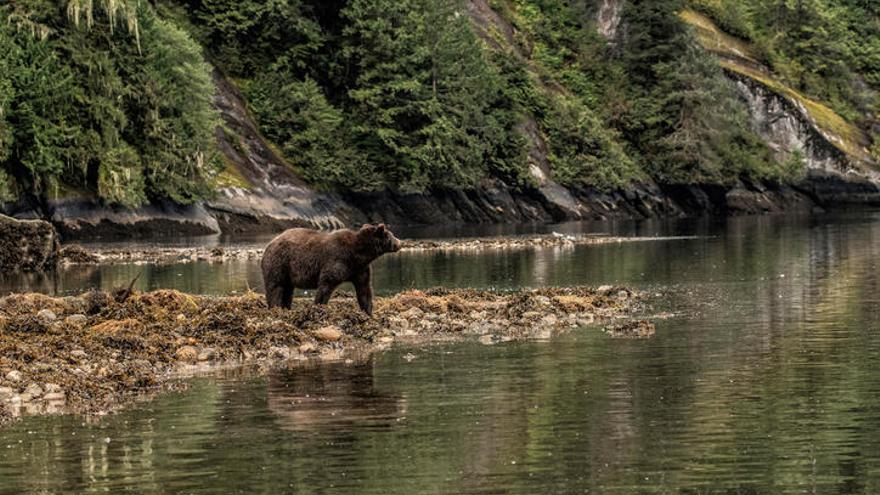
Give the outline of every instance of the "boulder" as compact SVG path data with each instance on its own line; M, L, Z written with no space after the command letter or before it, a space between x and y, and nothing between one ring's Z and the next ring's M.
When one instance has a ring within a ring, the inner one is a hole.
M40 271L54 268L57 262L60 245L58 233L50 223L40 220L19 220L0 214L0 270Z

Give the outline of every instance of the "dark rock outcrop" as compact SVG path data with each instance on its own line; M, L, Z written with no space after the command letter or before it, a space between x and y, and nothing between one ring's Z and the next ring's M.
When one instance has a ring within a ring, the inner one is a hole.
M321 193L309 187L275 151L263 137L248 110L244 97L236 87L215 69L214 80L217 90L214 101L226 127L217 129L218 145L232 171L239 179L240 184L222 188L215 199L207 202L206 206L218 223L218 228L226 232L249 231L274 231L289 227L308 226L328 228L345 226L356 214L336 194Z
M0 214L0 270L5 272L17 270L26 271L38 271L53 268L57 262L60 246L59 237L55 229L50 223L40 220L19 220Z
M200 204L184 206L168 202L159 202L134 209L115 206L108 206L84 199L69 199L50 202L51 212L50 218L63 238L132 237L151 235L207 235L220 233L219 224L206 207Z

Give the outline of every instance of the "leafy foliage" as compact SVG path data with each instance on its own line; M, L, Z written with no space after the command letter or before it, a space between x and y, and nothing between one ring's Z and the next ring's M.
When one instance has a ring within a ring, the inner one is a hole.
M734 88L724 77L716 63L704 52L695 47L688 33L680 24L676 14L678 2L633 2L624 14L635 33L628 41L625 63L630 76L632 105L622 122L626 136L640 150L650 174L662 182L675 183L726 183L741 177L770 178L783 175L781 169L775 169L769 150L749 128L745 105L737 98Z
M0 201L31 194L42 199L66 191L85 191L114 204L134 206L164 198L186 204L209 196L225 179L217 177L211 71L202 54L240 86L261 129L298 173L317 186L348 190L468 188L494 178L516 187L532 181L528 165L536 153L546 155L550 176L565 185L614 189L648 178L663 183L728 183L744 178L785 180L798 175L801 157L780 164L750 127L746 108L712 57L696 46L694 34L677 15L683 8L698 9L755 50L755 59L770 66L790 86L828 105L866 130L879 129L877 89L880 82L880 12L873 2L858 0L626 0L621 38L611 44L596 31L598 2L590 0L490 0L490 4L513 29L509 32L472 17L464 0L156 0L19 0L0 5ZM872 153L880 156L880 142L875 135Z
M135 207L152 199L170 198L180 203L189 203L209 195L214 171L213 132L217 120L210 101L214 90L200 48L181 30L156 16L150 6L111 0L97 3L81 1L61 2L30 0L0 10L0 47L5 78L0 80L0 104L4 108L0 133L0 160L6 183L19 183L23 192L43 196L57 194L61 184L92 192L107 202ZM33 36L37 30L21 29L10 18L13 14L48 33L45 37ZM117 28L121 18L127 29Z
M784 82L796 90L816 99L826 102L836 111L850 120L860 123L866 128L876 128L880 102L880 3L859 0L692 0L691 5L712 17L726 30L749 41L759 48L763 59Z

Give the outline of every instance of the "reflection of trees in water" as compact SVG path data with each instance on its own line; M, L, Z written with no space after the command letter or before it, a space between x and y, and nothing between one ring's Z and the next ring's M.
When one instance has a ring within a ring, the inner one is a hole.
M402 396L383 393L375 387L372 371L373 365L371 361L363 365L348 365L341 363L327 364L310 368L273 372L268 376L267 406L274 416L276 422L282 430L317 432L346 430L356 426L385 427L393 425L407 414L407 399Z
M0 493L73 493L96 492L120 493L127 490L142 493L166 493L170 491L197 489L216 472L217 464L203 461L211 455L213 447L208 439L217 433L218 386L202 381L183 394L163 395L154 401L135 409L99 418L89 419L73 416L36 418L4 428L0 433L0 481Z
M870 478L866 463L880 460L877 421L866 421L866 410L876 417L876 394L880 389L880 376L874 369L879 347L870 329L878 326L876 306L865 301L880 296L876 260L880 250L880 226L875 222L841 227L834 223L814 225L809 228L792 228L788 220L761 219L732 224L727 231L727 239L707 250L706 257L723 270L722 299L709 311L686 326L689 332L675 339L675 344L688 351L692 372L663 378L678 393L667 395L664 404L680 414L680 438L702 439L676 454L684 468L716 480L717 486L735 486L747 479L753 487L766 480L755 479L755 472L769 473L781 485L803 485L821 493L830 491L839 483L860 487ZM693 331L703 323L713 332Z

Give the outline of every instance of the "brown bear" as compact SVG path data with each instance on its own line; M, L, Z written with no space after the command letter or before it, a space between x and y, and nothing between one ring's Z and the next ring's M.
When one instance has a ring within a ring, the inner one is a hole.
M316 289L315 304L327 304L333 291L342 283L348 281L354 285L359 306L367 314L372 315L371 262L383 254L399 251L402 244L384 224L365 225L360 230L343 229L328 233L302 228L289 229L272 240L266 248L261 261L261 266L268 307L291 308L294 289Z

